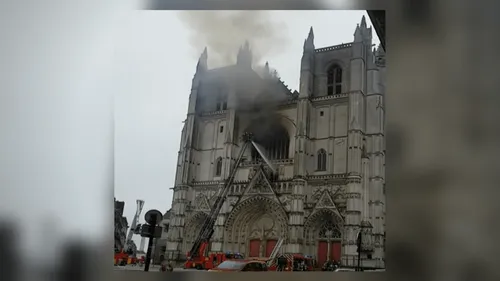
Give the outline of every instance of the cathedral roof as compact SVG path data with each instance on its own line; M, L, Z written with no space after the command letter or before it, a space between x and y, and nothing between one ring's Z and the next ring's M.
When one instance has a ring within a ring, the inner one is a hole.
M252 87L258 87L274 94L283 93L287 98L287 100L295 100L298 96L298 92L290 89L279 76L276 72L263 73L258 73L255 69L247 68L243 68L237 65L227 66L208 70L204 79L206 81L222 79L228 81L235 81L235 84L246 85L244 84L252 85Z
M286 94L288 98L288 100L295 100L298 96L298 91L296 95L292 91L284 82L279 75L275 74L270 76L271 77L264 78L270 85L272 87L277 87L278 89Z

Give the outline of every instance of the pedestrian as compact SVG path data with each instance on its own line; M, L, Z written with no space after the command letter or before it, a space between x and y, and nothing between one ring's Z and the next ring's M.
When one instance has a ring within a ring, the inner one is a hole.
M277 271L283 271L287 263L287 260L285 256L284 255L280 255L278 258L277 263Z
M168 261L167 266L167 271L169 272L173 272L174 268L172 262L170 261Z

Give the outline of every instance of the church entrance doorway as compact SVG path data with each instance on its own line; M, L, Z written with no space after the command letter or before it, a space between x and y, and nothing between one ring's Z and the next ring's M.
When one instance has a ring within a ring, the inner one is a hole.
M245 200L236 206L229 216L226 223L226 236L228 240L226 248L229 251L237 251L248 257L265 257L269 255L277 243L279 237L286 237L287 225L287 218L281 206L275 201L266 197L255 196Z
M336 261L340 261L341 257L341 242L339 241L330 242L326 241L319 241L318 244L317 259L318 265L322 265L328 260Z
M273 239L272 240L268 240L266 244L266 252L265 256L267 257L271 256L271 254L273 250L277 243L277 240Z
M260 239L251 239L249 245L249 253L248 257L259 257L259 253L260 247L261 242Z
M342 224L336 213L327 209L323 209L316 212L306 221L305 228L305 236L306 242L305 251L309 254L316 255L318 266L322 266L328 260L340 262L342 255Z

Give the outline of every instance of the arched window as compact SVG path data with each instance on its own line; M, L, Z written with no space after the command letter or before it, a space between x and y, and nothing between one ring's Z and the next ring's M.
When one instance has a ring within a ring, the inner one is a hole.
M216 99L216 111L225 110L227 109L227 98L223 95L218 95Z
M326 152L324 149L320 149L317 154L317 170L320 171L326 171Z
M256 143L260 145L264 150L265 156L271 160L280 160L289 158L289 151L290 139L288 133L286 129L280 125L274 125L268 128L267 128L265 132L261 132L257 131L254 137ZM251 156L253 160L261 159L260 153L252 146Z
M222 159L223 158L219 157L216 162L216 167L215 176L221 176L222 168Z
M223 86L219 86L216 98L216 111L225 110L227 109L227 100L228 96L227 93L227 89Z
M334 65L328 70L327 75L327 91L328 95L338 94L342 93L342 68L337 65Z

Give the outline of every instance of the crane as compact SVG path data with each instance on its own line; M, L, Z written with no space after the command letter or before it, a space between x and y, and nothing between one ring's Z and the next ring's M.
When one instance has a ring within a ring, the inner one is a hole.
M126 238L125 246L124 248L125 252L127 252L132 249L131 248L133 235L139 233L138 230L140 230L140 224L138 225L140 215L142 211L145 202L146 201L138 199L140 200L136 200L137 208L136 207L136 212L132 221L128 234Z

